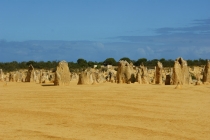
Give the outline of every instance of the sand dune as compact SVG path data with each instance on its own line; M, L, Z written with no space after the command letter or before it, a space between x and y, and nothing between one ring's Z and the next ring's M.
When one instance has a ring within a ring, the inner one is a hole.
M14 83L10 82L5 87L1 82L0 89L0 139L5 140L30 140L60 139L67 140L164 140L210 140L210 85L204 85L198 86L190 85L184 86L180 89L175 89L175 86L155 85L123 84L118 84L108 83L93 85L76 85L76 82L71 82L70 86L60 86L43 85L32 83Z

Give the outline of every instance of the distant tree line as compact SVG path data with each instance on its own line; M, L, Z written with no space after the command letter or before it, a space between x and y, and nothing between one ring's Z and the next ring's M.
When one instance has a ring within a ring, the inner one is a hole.
M124 57L119 60L126 60L127 62L131 62L136 66L138 66L142 64L148 67L152 67L156 66L157 62L160 61L163 65L165 67L173 67L174 65L174 60L170 59L167 60L163 58L159 59L148 60L145 58L141 58L137 60L132 60L127 57ZM204 59L201 59L201 58L197 60L186 60L188 64L188 66L199 66L206 65L206 61L208 60ZM108 58L102 63L112 65L117 65L117 63L114 58Z
M38 61L19 62L15 61L9 62L0 62L0 69L4 69L2 70L6 72L14 71L22 69L28 69L28 67L31 63L35 69L41 69L52 70L56 68L59 62L59 61L55 60L57 61ZM97 65L96 69L97 68L101 68L101 66L111 65L116 66L118 65L118 62L113 58L108 58L102 62L85 61L87 60L84 60L86 59L80 58L76 61L78 62L68 62L69 66L71 71L81 70L85 69L89 67L94 67L94 65ZM154 68L154 67L157 63L159 60L163 65L165 67L173 67L174 63L174 60L170 59L167 60L163 58L162 59L158 59L148 60L145 58L141 58L137 60L132 60L127 57L124 57L119 60L125 60L129 62L131 62L136 66L138 66L142 64L148 67L149 68ZM201 66L206 64L206 60L201 58L197 60L187 60L188 66Z

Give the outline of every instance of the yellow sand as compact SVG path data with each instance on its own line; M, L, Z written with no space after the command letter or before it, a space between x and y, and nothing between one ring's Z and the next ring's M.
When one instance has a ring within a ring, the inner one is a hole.
M175 86L155 85L123 84L108 83L93 85L76 85L76 82L71 82L71 86L62 86L62 87L47 85L43 86L39 84L31 83L14 83L10 82L6 85L1 81L0 90L0 140L45 140L49 139L58 140L133 140L210 140L210 85L193 86L195 85L183 86L179 89L175 89Z

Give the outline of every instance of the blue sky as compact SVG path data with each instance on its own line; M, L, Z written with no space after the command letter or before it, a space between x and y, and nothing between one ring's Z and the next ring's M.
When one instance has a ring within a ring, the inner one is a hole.
M0 42L1 62L14 61L26 61L33 60L37 61L60 60L75 61L79 58L83 58L89 61L102 61L107 58L112 57L118 60L123 57L128 57L134 60L141 58L154 59L166 58L167 59L174 59L181 56L185 59L210 59L210 12L209 8L210 4L210 0L0 0Z

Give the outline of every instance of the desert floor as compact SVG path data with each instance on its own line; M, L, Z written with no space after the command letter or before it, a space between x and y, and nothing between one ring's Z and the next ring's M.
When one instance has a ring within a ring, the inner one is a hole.
M72 81L70 86L61 86L43 85L32 83L15 83L9 82L6 87L2 81L0 84L0 140L42 140L49 139L78 140L164 140L210 140L210 85L193 86L195 85L184 86L180 89L174 89L175 86L155 85L123 84L108 83L93 85L76 85L76 81Z

